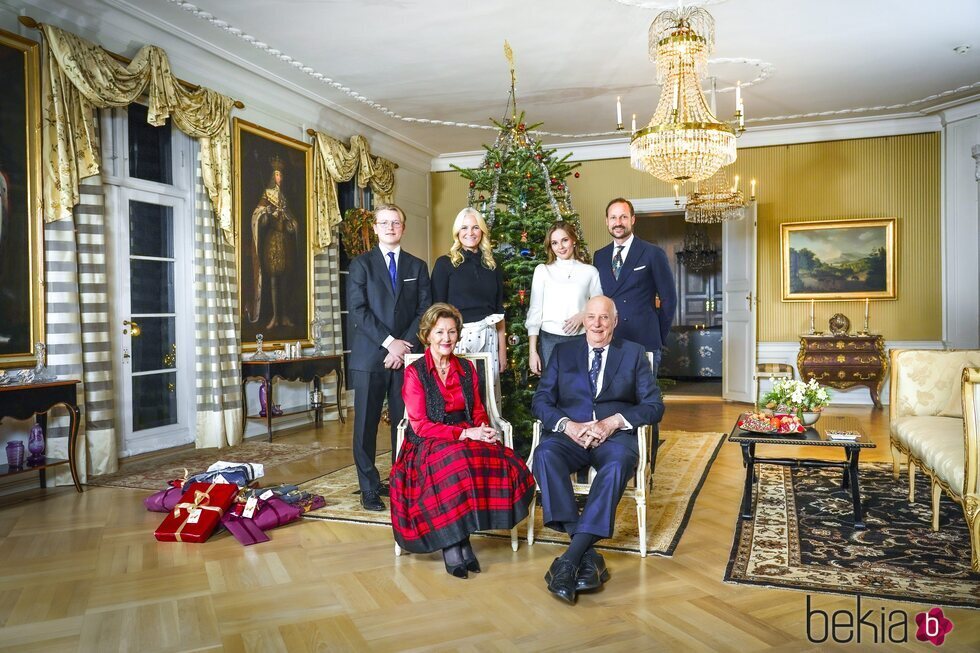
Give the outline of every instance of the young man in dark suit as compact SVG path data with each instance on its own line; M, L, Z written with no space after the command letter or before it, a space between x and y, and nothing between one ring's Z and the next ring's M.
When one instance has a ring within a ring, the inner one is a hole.
M674 278L665 252L659 247L634 237L633 230L636 221L632 203L622 197L610 201L606 208L606 223L613 242L595 252L593 263L599 272L603 293L615 302L619 315L619 323L614 336L640 344L654 356L653 371L655 377L661 360L661 349L667 338L674 316L677 302ZM655 306L658 295L660 299L659 309Z
M382 204L376 208L374 229L380 244L350 262L347 290L350 350L348 375L355 393L354 410L353 452L361 494L361 504L366 509L376 511L386 510L380 496L387 493L375 464L377 432L385 397L387 397L391 426L392 457L395 452L397 424L405 412L402 396L404 356L418 345L417 333L421 316L431 303L430 280L426 263L401 249L400 244L406 225L404 212L394 204Z
M660 392L642 345L612 337L617 324L616 306L609 297L598 296L590 299L585 308L586 345L580 342L563 343L556 347L532 400L532 412L543 424L542 438L535 450L532 470L540 488L545 526L570 534L571 544L565 553L554 561L545 577L550 593L574 605L578 592L597 588L609 578L603 558L593 549L596 541L612 536L616 509L628 482L635 474L639 454L635 430L642 424L658 424L664 411ZM591 466L597 471L584 507L579 514L570 478L571 474Z

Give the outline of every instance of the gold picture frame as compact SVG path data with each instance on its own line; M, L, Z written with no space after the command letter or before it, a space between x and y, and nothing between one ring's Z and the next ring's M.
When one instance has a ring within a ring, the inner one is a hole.
M835 220L787 223L782 224L780 237L782 290L782 301L815 300L897 299L896 270L896 218L881 218L876 219Z
M239 320L243 350L255 350L257 334L262 333L266 349L298 341L306 345L311 344L310 323L313 318L313 257L311 246L314 236L312 190L312 145L235 117L233 124L234 211L236 234L236 254L239 294Z
M45 301L43 279L43 227L41 203L41 151L40 136L41 124L39 70L39 43L0 29L0 77L3 81L4 91L0 96L0 182L0 316L0 368L21 367L34 364L34 344L44 340Z

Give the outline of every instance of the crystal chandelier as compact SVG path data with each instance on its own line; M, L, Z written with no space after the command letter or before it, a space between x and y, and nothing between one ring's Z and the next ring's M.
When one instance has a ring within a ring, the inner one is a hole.
M656 64L658 82L662 88L659 103L648 126L634 133L630 144L631 166L668 182L700 181L709 178L721 167L733 163L737 157L735 128L718 120L707 105L700 83L705 71L707 60L714 47L714 20L708 12L698 6L665 11L655 18L649 29L649 51Z
M699 183L697 189L688 196L685 211L685 221L693 223L717 223L729 220L738 220L744 216L744 195L738 188L739 176L735 176L733 185L729 184L724 167L703 182Z
M688 271L695 272L702 272L713 268L717 263L718 251L713 246L703 226L694 226L686 230L682 250L676 253L677 258Z

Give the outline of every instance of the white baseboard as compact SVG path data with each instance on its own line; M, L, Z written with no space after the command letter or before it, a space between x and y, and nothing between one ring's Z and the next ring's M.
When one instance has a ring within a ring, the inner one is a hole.
M757 349L757 363L786 363L792 365L799 377L799 372L796 365L800 347L798 342L759 342ZM868 388L860 385L846 389L832 389L831 406L865 405L869 406L873 405ZM891 349L919 349L942 350L946 348L942 341L885 341L886 357ZM888 404L890 386L887 375L880 394L881 404ZM765 393L769 388L769 381L763 381L759 393Z

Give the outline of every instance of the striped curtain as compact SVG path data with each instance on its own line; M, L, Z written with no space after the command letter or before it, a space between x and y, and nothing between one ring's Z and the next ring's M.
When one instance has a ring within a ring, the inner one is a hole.
M341 328L340 295L341 282L339 268L339 246L336 238L332 244L325 249L317 251L314 257L314 296L315 308L327 323L323 331L324 349L326 354L343 354L342 332ZM330 379L322 383L323 401L327 405L336 403L336 383ZM326 413L325 418L331 418L332 414Z
M227 447L241 442L243 413L241 397L240 360L241 351L238 327L238 296L235 249L224 237L215 217L212 204L202 179L199 157L195 186L194 289L196 384L196 448Z
M82 383L78 386L78 402L81 414L77 466L82 483L89 473L99 475L117 471L118 454L114 420L112 362L109 328L110 314L108 292L104 190L100 176L91 176L80 181L80 203L74 208L72 219L45 223L44 232L46 293L46 336L49 368L61 378L81 379ZM67 417L51 421L48 455L67 458ZM55 484L71 484L70 473L60 470L55 476Z

